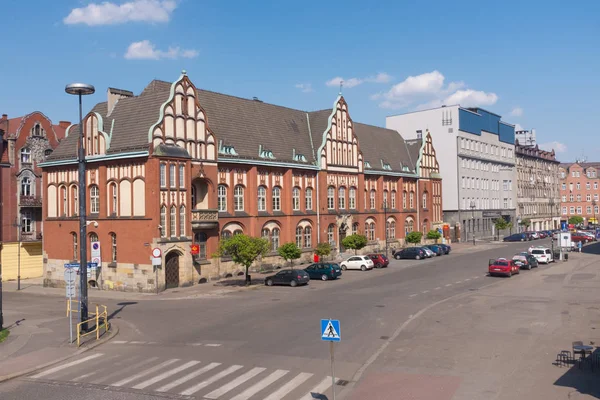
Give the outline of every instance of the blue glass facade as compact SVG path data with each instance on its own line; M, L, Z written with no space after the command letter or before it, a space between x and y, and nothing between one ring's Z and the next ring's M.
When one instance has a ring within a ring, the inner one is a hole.
M472 110L470 110L459 108L459 129L462 131L471 133L480 136L482 131L486 131L498 135L501 142L514 144L515 138L514 127L501 121L501 117L500 116L479 108Z

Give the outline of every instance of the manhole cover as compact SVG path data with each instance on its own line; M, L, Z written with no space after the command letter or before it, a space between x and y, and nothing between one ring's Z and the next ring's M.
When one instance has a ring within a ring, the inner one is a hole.
M350 381L344 380L338 380L336 383L336 385L341 386L346 386L349 382Z
M391 337L387 336L381 336L380 339L385 340L387 340Z

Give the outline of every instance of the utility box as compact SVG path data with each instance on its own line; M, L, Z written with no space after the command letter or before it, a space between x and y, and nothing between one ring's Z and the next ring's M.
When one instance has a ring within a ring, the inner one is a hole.
M559 247L563 248L570 249L572 245L571 234L570 232L560 232L559 235Z

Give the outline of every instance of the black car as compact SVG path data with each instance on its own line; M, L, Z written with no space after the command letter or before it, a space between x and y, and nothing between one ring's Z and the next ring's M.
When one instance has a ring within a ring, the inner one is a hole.
M440 256L444 254L445 254L445 252L442 247L436 244L431 244L423 246L426 247L432 251L437 255L435 256Z
M415 259L417 260L426 258L426 254L424 250L422 248L418 247L408 247L394 253L394 258L398 260L401 259Z
M442 247L443 251L444 249L444 254L449 254L451 250L451 246L444 244L438 244L438 246Z
M504 237L503 240L505 242L517 242L522 241L520 242L531 240L528 235L529 234L523 233L517 233L509 236Z
M293 287L304 284L308 284L310 278L307 272L303 270L289 269L279 271L277 274L265 278L265 285L269 286L278 285L289 285Z

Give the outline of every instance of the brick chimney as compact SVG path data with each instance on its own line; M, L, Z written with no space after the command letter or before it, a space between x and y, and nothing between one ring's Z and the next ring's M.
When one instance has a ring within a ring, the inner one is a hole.
M108 111L107 116L110 116L116 104L120 99L134 97L133 92L126 90L118 89L109 87L107 91L107 109Z
M59 121L59 125L60 127L65 129L69 127L71 124L71 122L69 121Z

